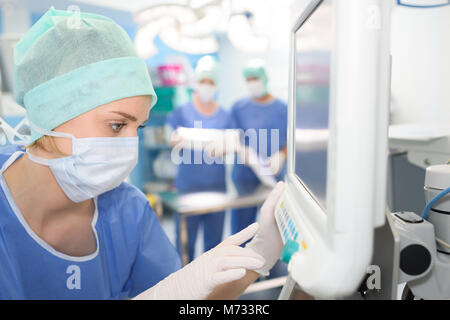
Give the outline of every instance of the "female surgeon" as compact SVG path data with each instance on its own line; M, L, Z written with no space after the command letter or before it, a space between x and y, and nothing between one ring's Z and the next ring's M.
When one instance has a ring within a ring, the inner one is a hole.
M184 138L175 130L179 128L227 129L230 125L230 114L215 101L218 79L218 62L211 56L204 56L198 62L195 70L196 78L196 90L191 102L180 106L175 109L168 119L168 124L174 131L173 137L174 151L182 154L174 184L179 194L194 192L216 191L221 192L226 192L225 167L221 159L206 159L207 155L203 150L194 150L187 148L179 148L176 143ZM209 250L219 244L222 239L225 211L201 215L195 215L186 218L188 238L188 254L191 261L194 257L195 243L199 226L203 228L204 251ZM179 218L176 214L176 242L179 253L181 252L180 227Z
M236 298L261 274L266 274L278 259L282 245L273 214L276 204L284 188L282 182L276 187L263 205L259 222L228 238L181 269L178 255L163 231L145 196L133 186L122 182L136 164L138 145L137 130L147 119L156 99L145 63L138 58L131 42L124 30L108 18L93 14L68 12L50 9L24 36L14 49L14 95L18 104L25 108L32 129L30 143L25 147L10 146L0 149L0 299L121 299L125 298L164 299ZM252 238L244 249L238 245Z

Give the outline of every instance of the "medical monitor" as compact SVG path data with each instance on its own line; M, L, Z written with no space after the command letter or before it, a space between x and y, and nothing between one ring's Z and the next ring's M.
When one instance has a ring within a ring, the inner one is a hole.
M333 40L332 7L330 1L321 4L301 27L295 33L295 63L294 67L295 87L295 100L293 101L295 110L295 148L294 174L299 178L310 195L326 213L327 152L328 147L330 96L330 76L331 48Z
M390 6L389 1L377 0L330 1L312 0L295 22L291 32L289 91L286 190L278 204L275 216L285 246L281 257L288 263L289 274L304 291L316 297L325 298L344 297L353 293L360 285L372 257L374 228L384 224L390 72L389 35Z

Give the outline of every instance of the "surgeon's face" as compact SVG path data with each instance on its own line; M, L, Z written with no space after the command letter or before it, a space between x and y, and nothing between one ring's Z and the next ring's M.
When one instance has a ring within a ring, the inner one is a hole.
M54 131L64 132L72 134L77 138L100 137L132 137L137 136L137 130L145 124L149 116L150 110L151 96L136 96L114 101L98 107L87 112L57 127ZM71 139L61 138L54 138L56 145L61 152L70 155L72 152Z
M250 77L246 78L246 80L247 82L258 81L261 79L257 77Z
M251 96L255 98L259 98L263 97L266 93L266 89L264 83L261 78L254 77L250 77L246 79L247 87Z
M200 82L197 83L201 84L204 84L212 86L215 86L215 82L211 79L207 78L204 78L198 81Z

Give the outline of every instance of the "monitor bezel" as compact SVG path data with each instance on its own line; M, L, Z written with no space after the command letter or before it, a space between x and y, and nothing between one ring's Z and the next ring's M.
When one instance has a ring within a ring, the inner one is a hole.
M327 229L325 226L327 217L326 212L313 193L295 172L295 165L296 143L295 139L296 121L296 43L296 33L325 0L312 0L304 10L294 25L291 30L291 37L290 41L291 45L290 58L289 80L288 118L288 139L287 156L286 179L288 182L288 188L294 187L298 193L305 206L305 211L314 213L310 215L310 221L303 221L308 224L318 232L323 235L327 234ZM332 84L330 83L330 93Z
M390 72L389 37L391 4L383 0L359 0L333 1L333 31L330 70L330 95L327 161L326 213L295 173L295 103L296 33L325 0L311 0L293 26L290 33L289 83L286 191L278 204L279 208L288 211L301 237L301 245L289 262L288 269L293 279L308 293L317 297L336 297L351 293L358 286L371 259L373 248L374 228L383 225L386 200L387 139L390 95Z
M290 72L292 79L290 83L291 88L289 88L290 101L293 105L288 108L292 111L292 117L288 117L291 121L291 130L287 132L292 135L291 142L292 142L290 150L296 150L296 141L295 137L296 127L296 54L297 46L296 33L314 13L325 0L314 0L309 3L294 26L291 31L293 36L293 47L292 58ZM296 177L298 181L322 210L325 214L326 210L316 196L295 172L295 162L296 152L294 152L292 156L288 156L287 175L292 174ZM331 102L331 93L329 99L329 105ZM330 82L330 93L331 91L331 80ZM331 78L331 69L330 71L330 80Z

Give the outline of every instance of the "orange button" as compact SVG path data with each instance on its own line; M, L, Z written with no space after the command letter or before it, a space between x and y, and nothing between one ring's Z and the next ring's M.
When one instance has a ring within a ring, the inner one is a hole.
M304 240L302 240L301 244L305 251L307 248L306 244Z

